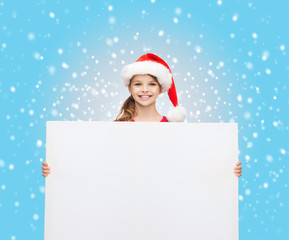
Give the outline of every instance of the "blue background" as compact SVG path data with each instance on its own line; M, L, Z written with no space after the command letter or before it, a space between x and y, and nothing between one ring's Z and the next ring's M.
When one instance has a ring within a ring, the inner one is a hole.
M117 115L122 104L129 95L128 90L121 85L120 72L124 65L133 62L144 53L153 52L167 61L173 73L180 104L188 110L187 122L237 122L239 129L239 158L243 167L243 174L239 181L239 221L240 239L289 239L288 147L288 109L289 99L288 90L289 62L287 54L289 33L287 29L289 1L239 1L235 0L203 1L66 1L0 1L0 188L0 239L44 239L44 203L45 181L41 174L41 165L45 158L45 122L55 120L66 121L112 121ZM157 101L157 108L164 116L172 106L166 94L162 94Z

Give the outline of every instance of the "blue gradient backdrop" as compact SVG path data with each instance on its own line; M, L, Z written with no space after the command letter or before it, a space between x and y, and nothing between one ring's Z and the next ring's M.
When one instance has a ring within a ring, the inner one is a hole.
M239 127L239 158L243 167L243 175L239 180L239 219L240 239L289 239L288 155L289 151L288 122L289 99L288 90L289 59L287 54L289 33L287 29L289 1L281 1L216 0L192 1L132 1L56 1L34 0L26 1L0 0L0 182L0 240L44 239L44 203L45 181L41 174L41 165L45 158L45 122L55 120L62 121L112 121L116 116L123 102L128 96L128 91L121 85L120 72L124 64L130 63L146 52L156 53L167 61L173 72L180 104L188 110L187 122L237 122ZM172 106L165 93L157 101L157 108L164 116Z

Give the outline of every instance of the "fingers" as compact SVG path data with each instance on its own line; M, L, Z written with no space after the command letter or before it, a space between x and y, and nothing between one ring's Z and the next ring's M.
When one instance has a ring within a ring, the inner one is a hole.
M234 170L241 170L242 168L242 166L236 166L235 165Z
M239 160L236 164L236 166L234 168L234 174L238 177L240 177L242 172L242 169L241 171L242 167L241 165L240 167L241 163Z
M237 165L234 167L234 174L238 177L242 176L241 172L242 174L242 172L241 168L242 170L242 166L239 165L241 165L241 161L239 161L235 164Z
M241 174L242 172L241 168L242 170L242 166L235 166L234 168L234 172L236 175L237 177L237 174ZM239 163L238 161L237 165Z
M42 169L47 170L51 168L49 167L47 162L43 162L42 164L42 166L43 164Z
M45 170L50 170L50 167L48 166L43 166L42 169Z
M50 173L50 171L46 170L44 170L42 171L43 175L41 176L45 177L49 175Z
M43 174L42 175L43 177L47 177L50 173L51 168L49 167L47 162L43 162L42 165L43 165L42 168L43 169L42 172Z

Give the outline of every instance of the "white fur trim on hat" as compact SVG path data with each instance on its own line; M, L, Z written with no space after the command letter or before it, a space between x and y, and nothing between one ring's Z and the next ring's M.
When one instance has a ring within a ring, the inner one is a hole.
M175 107L168 112L167 117L168 121L171 122L184 122L186 118L186 112L185 108L181 106L176 106L178 107Z
M151 61L139 61L141 62L136 62L126 65L123 69L121 73L121 77L124 85L127 87L129 84L131 79L134 75L141 74L149 74L155 76L161 86L161 91L164 92L168 91L170 89L172 82L172 75L168 68L167 68L163 65L159 63Z

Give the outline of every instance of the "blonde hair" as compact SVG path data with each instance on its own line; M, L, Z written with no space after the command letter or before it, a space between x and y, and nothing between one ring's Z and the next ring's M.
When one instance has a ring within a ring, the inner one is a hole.
M137 109L135 103L135 101L132 95L130 95L126 100L121 108L119 113L116 119L118 121L129 121L133 120L136 115L138 114ZM154 78L157 82L159 86L160 87L161 87L156 77L152 75L148 74L146 74ZM134 76L130 79L129 88L131 85L132 80Z

